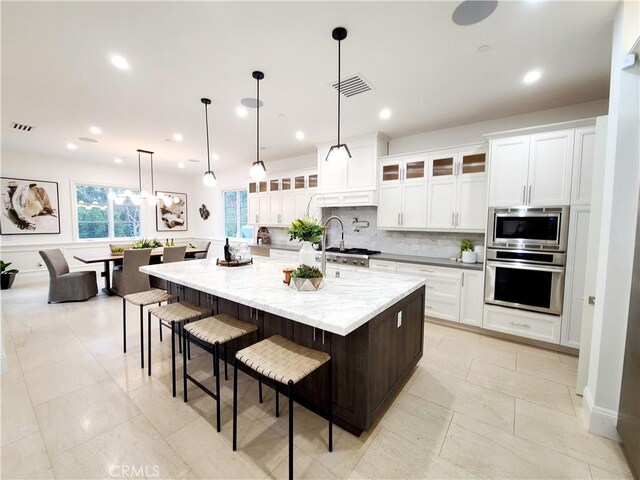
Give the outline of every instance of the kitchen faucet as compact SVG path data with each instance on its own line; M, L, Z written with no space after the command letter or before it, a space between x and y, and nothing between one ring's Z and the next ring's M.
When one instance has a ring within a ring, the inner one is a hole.
M322 234L322 240L321 244L322 248L321 261L321 270L323 274L326 274L326 228L329 223L333 220L337 220L339 222L341 229L341 238L339 242L339 248L341 252L345 250L344 245L344 225L342 219L336 215L332 215L323 223L324 231Z

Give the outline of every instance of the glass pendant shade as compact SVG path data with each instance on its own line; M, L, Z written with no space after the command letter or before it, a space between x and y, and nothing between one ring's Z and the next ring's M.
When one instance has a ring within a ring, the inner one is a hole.
M132 191L129 189L125 189L123 193L123 195L126 197L130 197L128 198L132 197Z
M114 202L118 205L123 205L125 200L125 197L121 196L117 196L114 200Z
M340 145L335 145L331 147L328 153L326 160L331 167L337 169L343 168L347 165L348 161L351 156L350 152L348 148L344 143Z
M257 161L252 164L252 166L250 170L250 174L251 178L255 181L259 181L264 179L266 175L266 169L264 163L261 161Z
M142 203L143 199L138 195L133 195L131 198L132 203L137 206L140 206Z
M153 206L156 205L157 201L157 199L154 195L150 195L146 197L147 203L149 206Z
M214 187L218 181L212 171L206 171L204 175L202 180L204 185L207 187Z

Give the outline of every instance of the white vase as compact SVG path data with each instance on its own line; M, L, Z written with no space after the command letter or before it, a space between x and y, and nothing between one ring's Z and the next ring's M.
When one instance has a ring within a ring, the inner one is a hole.
M304 241L301 250L299 251L298 260L299 264L303 265L302 264L310 266L315 266L317 263L316 257L317 253L313 247L311 242Z
M465 263L476 263L476 253L473 251L463 251L462 254L462 262Z
M474 251L476 254L476 262L482 263L484 260L484 247L482 246L476 246L474 247Z

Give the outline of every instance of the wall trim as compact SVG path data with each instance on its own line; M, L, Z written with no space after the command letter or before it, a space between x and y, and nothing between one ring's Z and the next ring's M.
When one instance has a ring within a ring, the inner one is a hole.
M593 398L588 387L585 387L583 394L584 408L584 419L587 425L587 429L591 433L620 442L621 440L617 431L618 412L594 405Z

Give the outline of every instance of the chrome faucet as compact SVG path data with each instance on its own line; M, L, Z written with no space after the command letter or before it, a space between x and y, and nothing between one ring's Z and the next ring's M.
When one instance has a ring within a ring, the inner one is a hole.
M337 220L339 222L341 229L341 238L339 241L339 248L341 252L345 250L344 243L344 225L342 219L336 215L332 215L323 223L324 231L321 238L322 238L321 247L322 245L321 264L321 270L323 274L326 274L326 228L329 223L333 220Z

